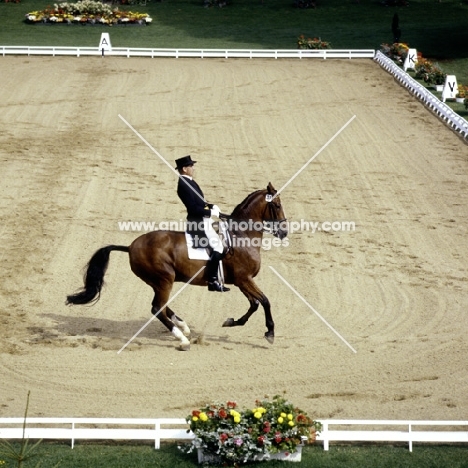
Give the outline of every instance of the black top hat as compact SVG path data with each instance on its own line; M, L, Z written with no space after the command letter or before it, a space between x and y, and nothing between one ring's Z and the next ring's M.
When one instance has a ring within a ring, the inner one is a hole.
M186 156L185 156L176 160L175 161L177 166L176 167L177 170L179 170L184 167L194 165L197 161L192 160L190 155Z

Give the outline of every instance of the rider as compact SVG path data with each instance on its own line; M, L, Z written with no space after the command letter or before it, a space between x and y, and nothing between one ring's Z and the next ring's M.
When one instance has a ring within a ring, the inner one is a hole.
M194 162L189 155L176 160L176 168L179 173L179 178L177 190L177 194L184 204L187 210L187 220L190 224L195 223L203 230L208 240L211 253L211 257L206 266L206 273L208 280L208 290L222 292L229 291L229 289L219 283L217 274L218 270L219 262L222 257L223 249L223 245L218 235L212 225L213 221L210 216L219 217L220 211L218 205L209 204L205 201L203 193L196 181L193 178L195 160Z

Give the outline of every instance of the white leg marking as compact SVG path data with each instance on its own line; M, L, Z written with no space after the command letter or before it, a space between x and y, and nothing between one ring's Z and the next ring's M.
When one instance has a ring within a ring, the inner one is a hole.
M182 329L183 334L187 337L189 337L191 333L190 329L184 320L178 320L174 315L174 318L172 320L179 329Z
M184 350L188 350L190 347L190 342L179 329L175 326L174 326L172 330L172 333L175 337L176 338L180 340L180 349Z

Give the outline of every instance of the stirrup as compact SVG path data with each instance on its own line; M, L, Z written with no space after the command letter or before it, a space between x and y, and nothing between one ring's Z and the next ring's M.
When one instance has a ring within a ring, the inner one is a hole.
M214 281L208 282L208 289L209 291L224 292L230 291L230 289L221 284L216 280Z

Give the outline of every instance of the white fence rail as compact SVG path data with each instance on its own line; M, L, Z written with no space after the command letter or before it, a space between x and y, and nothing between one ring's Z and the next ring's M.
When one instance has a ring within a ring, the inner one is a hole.
M193 440L194 434L189 431L185 419L162 418L154 419L77 418L28 418L24 437L31 439L71 440L72 449L76 440L127 440L154 441L157 450L162 440ZM320 420L324 427L317 440L323 442L324 450L329 450L330 442L407 442L412 452L414 442L451 443L468 443L468 421L368 420ZM0 418L0 439L21 439L23 435L23 418Z
M329 450L329 443L335 441L364 442L407 442L409 446L409 450L412 451L414 442L453 443L468 443L468 430L461 430L459 428L468 427L468 421L419 421L415 420L411 421L393 420L322 420L323 429L317 440L323 441L324 450ZM457 431L446 429L455 427L459 429ZM335 429L330 429L331 426L339 426ZM442 428L445 430L434 430L434 426L438 429ZM426 430L431 427L432 430ZM368 428L363 430L362 427ZM423 427L427 429L422 430Z
M59 56L102 56L145 57L165 57L182 58L186 57L203 58L271 58L275 59L284 58L318 58L323 59L344 58L348 59L359 58L374 58L375 51L370 49L342 50L327 49L323 50L295 49L287 50L260 49L256 50L240 49L173 49L159 48L155 49L149 48L118 48L114 47L109 51L103 51L95 47L52 47L30 46L0 46L0 55L23 55L32 56L36 55Z
M125 440L154 441L156 450L160 448L161 440L191 440L194 436L192 432L187 432L188 426L185 419L164 418L152 419L77 418L28 418L24 437L31 439L70 440L73 449L76 440ZM0 418L0 439L22 439L24 418Z
M429 90L415 80L407 73L390 59L377 50L374 60L381 65L381 67L394 76L396 80L405 87L450 127L454 130L462 135L466 139L468 135L468 121L456 113L446 104L439 99Z

